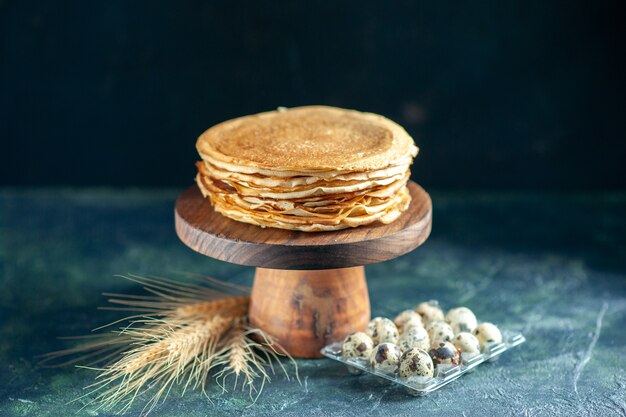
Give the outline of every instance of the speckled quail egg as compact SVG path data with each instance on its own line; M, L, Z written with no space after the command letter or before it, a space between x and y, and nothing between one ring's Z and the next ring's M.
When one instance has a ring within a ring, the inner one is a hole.
M458 365L460 362L460 356L458 351L454 345L449 342L440 341L435 343L428 352L432 360L435 365Z
M381 343L373 349L370 355L370 365L377 370L386 371L395 371L399 363L402 353L399 347L392 343Z
M444 314L443 312L436 302L422 302L414 309L422 318L422 323L426 324L431 321L438 320L444 320Z
M432 377L434 372L434 366L430 355L425 351L417 348L413 348L405 352L401 357L398 372L399 377L404 379L415 376L428 377Z
M477 338L473 334L466 332L461 332L456 335L452 340L452 342L457 349L462 353L466 353L470 356L480 354L480 344Z
M483 350L490 344L497 344L502 342L502 337L501 333L497 327L493 323L484 322L479 325L474 329L473 333L479 341L480 345Z
M422 327L410 327L403 332L399 338L398 345L403 352L405 352L413 348L418 348L423 350L427 350L430 346L430 341L427 331Z
M454 309L449 310L445 318L446 322L448 322L452 328L455 334L463 332L471 332L475 329L477 325L477 321L476 317L473 312L469 309L465 307L452 308Z
M424 328L421 318L417 319L418 318L412 318L410 319L404 323L404 326L400 329L399 329L401 334L409 329L414 328Z
M345 359L355 358L360 357L369 357L370 353L373 348L373 342L370 336L362 332L356 332L346 337L342 345L342 349L341 356Z
M376 317L369 322L366 333L371 337L374 344L375 345L382 343L397 343L399 335L397 327L390 319L382 317Z
M437 321L432 321L427 324L425 328L429 336L431 343L438 341L449 341L454 337L454 333L450 325L444 321L441 320Z
M400 333L404 332L406 328L415 327L423 327L422 318L418 313L413 310L405 310L398 314L394 320L394 321Z

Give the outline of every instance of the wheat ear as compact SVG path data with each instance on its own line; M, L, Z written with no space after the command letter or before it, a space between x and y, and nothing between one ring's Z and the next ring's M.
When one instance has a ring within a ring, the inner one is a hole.
M206 395L205 385L213 368L222 367L214 376L224 390L227 378L233 374L236 388L240 378L244 389L248 388L250 397L256 399L270 378L266 365L274 373L272 362L277 362L289 380L289 374L279 358L284 351L268 336L260 330L249 328L247 322L249 299L243 288L205 277L189 284L164 278L129 275L122 278L141 284L150 295L107 294L114 310L131 311L136 314L113 323L127 322L125 326L98 339L74 348L48 354L53 358L90 351L86 356L95 355L95 360L102 359L102 352L108 352L106 365L102 367L84 367L98 372L95 383L87 387L88 392L76 400L90 398L86 405L96 404L97 408L116 409L120 413L127 412L137 398L150 393L141 414L147 414L166 398L174 385L182 385L184 394L188 388L199 389ZM257 379L261 381L259 389L254 386ZM297 364L287 355L293 361L297 379ZM120 359L110 361L113 354Z
M150 412L160 401L165 399L174 384L181 384L197 386L203 384L214 365L213 361L219 340L229 329L238 316L227 316L217 315L205 320L197 319L184 324L172 323L167 320L156 319L141 327L123 329L121 334L128 336L133 340L131 347L121 358L111 366L99 370L96 382L90 386L88 396L96 395L91 402L99 403L99 408L112 409L120 406L119 411L123 413L129 409L136 397L144 393L151 386L156 386L145 406L143 412Z
M251 399L254 391L260 392L262 390L256 390L254 384L254 380L260 376L262 378L261 383L261 388L269 378L267 373L263 366L265 361L256 354L254 349L260 347L257 343L248 337L248 333L243 319L239 321L226 338L223 348L218 354L217 363L223 367L215 376L218 383L225 392L226 390L225 382L228 376L233 375L235 377L233 389L236 389L241 376L242 380L241 387L243 391L247 386Z
M215 375L217 383L226 391L226 381L229 377L234 376L233 389L237 388L240 378L242 391L247 388L250 397L254 403L261 393L266 382L271 380L270 376L266 369L268 365L273 375L275 372L272 363L277 362L280 366L285 376L289 380L289 374L278 356L285 356L290 359L294 366L296 378L299 382L297 365L291 356L281 353L285 350L269 336L260 329L250 328L247 324L247 320L241 319L231 330L224 343L222 350L216 354L217 358L216 363L221 366L221 370ZM257 389L254 381L261 378L261 386Z

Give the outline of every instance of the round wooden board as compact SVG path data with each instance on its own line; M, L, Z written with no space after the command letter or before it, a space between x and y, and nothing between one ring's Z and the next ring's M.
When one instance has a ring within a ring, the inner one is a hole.
M375 224L329 232L301 232L270 228L264 228L231 220L214 211L208 200L203 197L197 187L193 186L181 193L176 202L175 213L176 230L180 239L193 250L213 258L237 264L274 269L309 270L354 267L389 260L411 251L423 243L431 233L432 203L429 194L416 183L410 181L408 185L412 200L410 206L396 221L387 225Z

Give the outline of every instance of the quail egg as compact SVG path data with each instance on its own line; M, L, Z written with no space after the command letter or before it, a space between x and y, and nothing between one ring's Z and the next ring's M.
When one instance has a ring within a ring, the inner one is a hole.
M459 353L455 346L451 342L440 341L439 342L435 342L429 351L429 354L432 360L435 365L459 365L460 361Z
M371 338L366 334L362 332L356 332L346 337L342 345L342 350L341 354L344 359L347 359L361 357L369 357L370 352L373 348L373 342Z
M440 320L432 321L427 324L425 328L432 343L439 341L449 341L454 337L454 333L450 325L444 321Z
M453 330L455 334L463 332L471 332L475 329L477 325L477 321L476 317L473 312L469 309L465 307L457 307L459 308L454 308L448 311L445 319L447 323L449 323Z
M473 334L466 332L461 332L456 335L452 341L454 345L462 354L466 354L471 357L480 353L480 344L477 338Z
M395 371L400 361L402 353L399 347L392 343L381 343L372 350L370 356L370 363L373 368L384 371Z
M375 345L386 342L395 344L398 340L399 334L397 327L390 319L382 317L376 317L369 322L367 329L367 334L371 337L374 344Z
M405 331L406 328L413 327L423 327L422 318L418 313L413 310L405 310L398 314L394 320L394 322L401 333Z
M403 332L398 341L398 345L403 352L405 352L413 348L418 348L423 350L427 350L430 346L430 341L427 331L422 327L410 327Z
M481 349L484 350L488 345L493 344L498 344L502 342L502 337L501 333L497 327L493 323L484 322L479 325L474 329L473 333L479 341Z
M443 312L436 302L422 302L414 309L422 318L422 322L426 324L431 321L438 320L444 320L444 314Z
M398 372L399 377L405 379L413 376L432 377L434 372L434 367L432 359L426 351L417 348L413 348L405 352L401 357Z

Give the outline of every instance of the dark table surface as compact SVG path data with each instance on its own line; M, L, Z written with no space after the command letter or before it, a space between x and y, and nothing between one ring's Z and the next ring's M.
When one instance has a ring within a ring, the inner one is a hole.
M370 377L349 375L343 367L329 360L298 360L301 386L277 374L253 406L245 393L225 393L212 384L208 390L212 402L193 391L181 398L177 389L153 414L160 416L271 415L451 415L587 415L626 415L626 194L571 194L433 193L434 219L432 235L423 247L393 261L366 267L373 314L390 316L423 300L438 299L445 306L464 305L474 310L480 319L492 321L504 328L522 331L529 341L502 356L498 362L484 365L435 393L421 398L407 396L402 389L378 383ZM130 273L176 277L178 271L208 274L221 279L250 285L254 269L211 260L190 250L177 240L173 225L173 206L177 191L28 189L24 190L3 189L0 194L0 416L61 416L74 414L86 400L66 404L82 394L95 375L91 371L73 368L47 369L38 367L34 356L67 346L58 336L82 334L112 318L109 312L95 310L105 302L101 291L133 292L136 286L112 275ZM79 415L109 415L104 411L88 406ZM141 401L129 414L139 415Z

